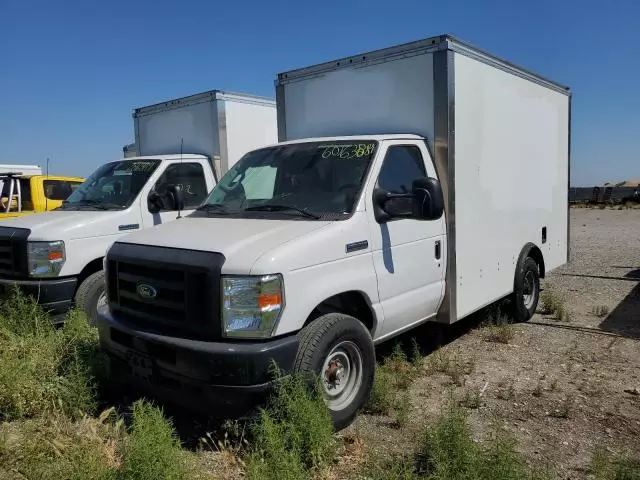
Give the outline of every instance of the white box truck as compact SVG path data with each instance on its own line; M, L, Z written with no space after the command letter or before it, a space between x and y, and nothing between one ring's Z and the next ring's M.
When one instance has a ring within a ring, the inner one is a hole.
M200 210L183 221L132 234L115 242L106 256L109 303L99 308L99 336L118 378L170 400L212 412L217 401L238 407L270 389L269 363L273 360L286 372L319 374L325 395L336 429L349 424L370 393L375 369L374 345L430 320L451 324L500 299L511 298L516 321L528 321L537 309L541 277L568 261L568 196L570 133L570 91L566 88L448 36L441 36L279 74L275 83L280 143L247 153L221 179Z
M277 140L277 121L275 103L272 99L215 90L136 109L133 114L137 156L104 163L56 210L0 222L0 286L6 292L14 284L32 296L58 321L74 305L84 310L92 322L96 319L97 305L105 302L103 263L105 252L114 241L127 233L172 221L193 211L204 201L216 182L217 176L236 162L244 153Z

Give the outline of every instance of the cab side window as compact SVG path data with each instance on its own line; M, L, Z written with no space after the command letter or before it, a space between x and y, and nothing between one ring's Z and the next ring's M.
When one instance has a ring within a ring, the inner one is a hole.
M184 195L184 205L186 209L198 207L205 199L207 195L207 189L203 167L198 163L180 163L169 165L164 171L154 186L155 191L163 197L166 193L168 188L176 185L181 188ZM167 208L162 210L169 210Z
M422 156L418 147L414 146L392 146L388 150L378 178L378 186L392 193L407 193L411 191L413 180L427 176Z
M413 181L426 176L426 171L422 155L418 147L411 145L398 145L389 147L378 177L377 187L386 190L387 192L400 194L411 192ZM389 208L396 214L404 214L412 212L412 203L411 199L400 199L388 203Z

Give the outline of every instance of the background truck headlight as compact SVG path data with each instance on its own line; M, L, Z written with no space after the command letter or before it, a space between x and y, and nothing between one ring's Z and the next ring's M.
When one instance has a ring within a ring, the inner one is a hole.
M279 275L266 275L264 276L222 276L222 297L223 332L226 337L265 338L272 335L279 320L284 306L283 278Z
M58 275L64 264L66 259L64 241L54 241L52 242L28 242L27 246L29 275L35 277L54 277Z

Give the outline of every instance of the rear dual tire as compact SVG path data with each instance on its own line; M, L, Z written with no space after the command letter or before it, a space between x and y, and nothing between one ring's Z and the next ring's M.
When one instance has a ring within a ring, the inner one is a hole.
M514 291L511 297L511 301L513 308L513 319L517 322L525 322L530 320L535 313L538 305L540 293L540 270L536 261L530 257L526 257L518 266L514 281Z

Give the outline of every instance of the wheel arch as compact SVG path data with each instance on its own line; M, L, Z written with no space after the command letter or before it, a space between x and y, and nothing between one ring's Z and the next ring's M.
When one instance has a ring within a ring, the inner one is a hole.
M103 269L103 257L99 257L89 262L89 263L83 268L81 272L78 276L78 282L77 280L76 290L85 279L94 273Z
M364 292L356 290L350 290L332 295L316 305L307 317L304 323L303 328L321 316L330 313L341 313L352 316L364 324L372 336L377 328L377 318L369 298Z
M538 246L533 243L527 243L522 249L519 256L516 266L516 271L522 265L526 258L530 257L538 264L539 270L539 274L540 278L545 278L546 268L543 254L541 250Z

